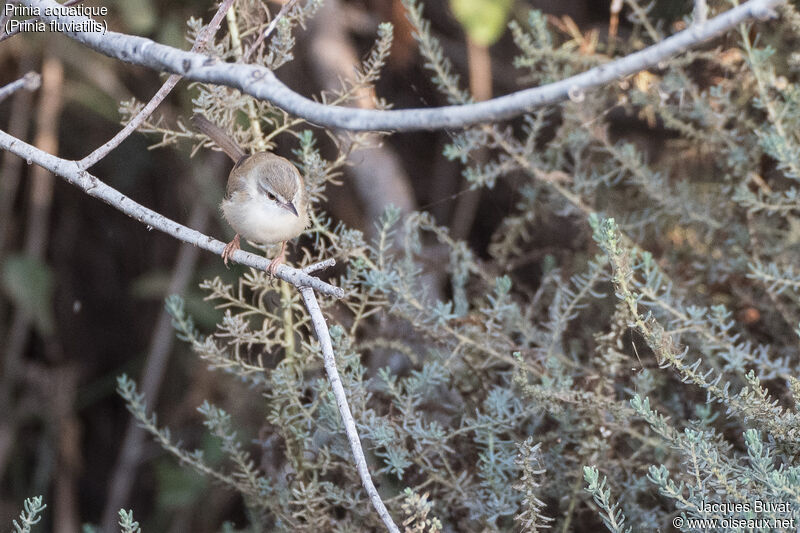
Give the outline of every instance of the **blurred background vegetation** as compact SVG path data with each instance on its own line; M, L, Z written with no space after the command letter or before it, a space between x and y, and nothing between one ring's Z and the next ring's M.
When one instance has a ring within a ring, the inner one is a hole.
M101 524L109 515L108 496L130 415L114 389L122 372L139 380L148 353L168 354L163 383L149 403L188 446L203 449L212 463L222 455L219 443L205 433L197 406L208 399L237 414L239 427L259 428L263 415L260 395L234 379L219 379L191 354L190 345L175 342L163 304L169 293L180 293L199 330L212 331L223 314L204 301L200 281L217 277L235 284L243 269L226 270L218 256L182 248L174 239L151 230L10 154L2 154L0 177L0 333L2 351L0 401L0 524L19 514L24 499L41 493L50 507L39 530L77 531L82 523ZM390 203L405 212L429 211L432 223L448 229L451 238L463 240L476 261L494 275L511 274L520 299L533 297L556 265L567 274L582 272L594 248L583 218L534 215L535 227L516 243L502 243L504 223L527 200L518 168L492 186L470 191L461 165L441 154L457 138L454 131L391 134L379 156L354 154L336 186L326 186L324 208L334 220L373 236L378 217ZM44 87L33 95L22 91L0 105L0 128L66 159L80 159L112 136L120 126L120 103L134 98L147 102L165 78L150 71L101 56L57 34L24 34L0 43L0 86L33 69L44 74ZM610 40L611 2L590 0L431 1L423 5L433 33L475 99L486 99L551 79L514 68L511 58L520 54L506 25L511 20L527 27L530 9L540 9L556 42L574 42L565 75L591 65L598 50L636 50L651 42L643 25L628 21L632 10L626 2ZM362 60L374 42L379 22L391 21L396 32L390 58L374 91L396 108L442 106L452 101L430 81L400 0L327 0L323 13L295 33L294 60L280 69L279 79L305 96L329 90L338 72L321 48L335 43ZM219 155L203 150L191 157L193 143L181 138L153 150L162 137L136 133L90 171L111 186L156 211L227 241L233 235L216 210L229 168ZM120 505L133 509L147 531L217 531L226 520L242 528L247 522L246 506L239 496L190 471L148 439L135 472L133 493ZM680 141L677 128L651 109L654 101L643 95L637 102L607 107L601 116L613 142L622 137L664 167L709 170L715 158L700 145ZM199 1L108 0L108 28L186 49L186 21L191 17L209 18L215 6ZM764 325L763 310L748 291L731 289L729 271L704 285L710 301L727 304L740 324L757 339L771 340L774 330ZM673 245L702 253L712 234L681 231L678 224L645 231L643 216L626 227L656 254ZM667 35L683 28L693 6L690 1L657 0L649 9L648 24ZM172 123L191 114L195 88L182 81L156 112ZM614 177L598 188L598 204L641 205L641 198L612 190ZM698 86L706 87L731 73L704 69L702 58L685 68ZM535 148L543 150L566 118L553 116L543 126ZM291 157L299 142L289 135L276 138L278 153ZM433 247L422 263L433 270L449 256ZM570 527L590 529L600 524L598 517L574 519ZM737 37L733 33L712 44L728 51ZM320 145L321 154L330 160L338 156L333 143ZM509 125L516 133L529 125L519 118ZM674 263L689 262L679 251L669 257ZM260 435L244 433L240 441L251 444ZM648 80L638 77L642 94L648 95ZM549 500L551 517L560 513L558 504ZM510 523L494 521L490 526L509 530ZM702 225L712 215L694 212ZM379 364L364 363L374 375ZM459 327L475 318L465 314ZM623 350L636 360L629 343ZM266 2L273 14L280 6Z

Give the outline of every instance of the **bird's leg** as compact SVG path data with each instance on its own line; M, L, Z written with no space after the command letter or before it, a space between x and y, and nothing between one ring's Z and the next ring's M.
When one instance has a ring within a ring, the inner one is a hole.
M226 245L221 255L227 268L228 264L228 260L232 258L232 256L235 251L240 249L240 237L238 233L237 233L231 242Z
M281 249L279 255L272 260L269 265L267 271L274 277L277 270L277 267L285 261L285 253L286 245L287 241L283 241L281 245Z

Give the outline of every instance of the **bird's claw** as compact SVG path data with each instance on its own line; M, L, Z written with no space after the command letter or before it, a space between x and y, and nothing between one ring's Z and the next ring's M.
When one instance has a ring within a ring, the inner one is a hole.
M285 262L286 241L283 241L281 247L279 255L274 258L270 263L266 271L273 277L277 276L276 275L278 266Z
M273 277L277 276L276 275L277 269L279 265L283 263L283 258L281 257L275 257L270 263L267 269L267 272Z
M225 265L228 269L228 262L232 257L235 252L240 249L240 238L237 233L233 240L226 245L221 255Z

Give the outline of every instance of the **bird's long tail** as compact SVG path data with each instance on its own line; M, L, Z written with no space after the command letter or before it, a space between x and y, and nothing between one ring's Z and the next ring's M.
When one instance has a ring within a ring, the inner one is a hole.
M195 114L191 119L192 124L201 132L207 136L217 145L235 162L239 162L246 154L238 144L221 128L209 120L201 114Z

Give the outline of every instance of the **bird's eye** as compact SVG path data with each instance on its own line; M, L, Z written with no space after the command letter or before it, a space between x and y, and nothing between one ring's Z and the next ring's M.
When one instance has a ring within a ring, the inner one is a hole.
M270 189L272 188L267 187L263 180L258 182L258 188L261 192L265 194L269 201L277 201L277 195Z

